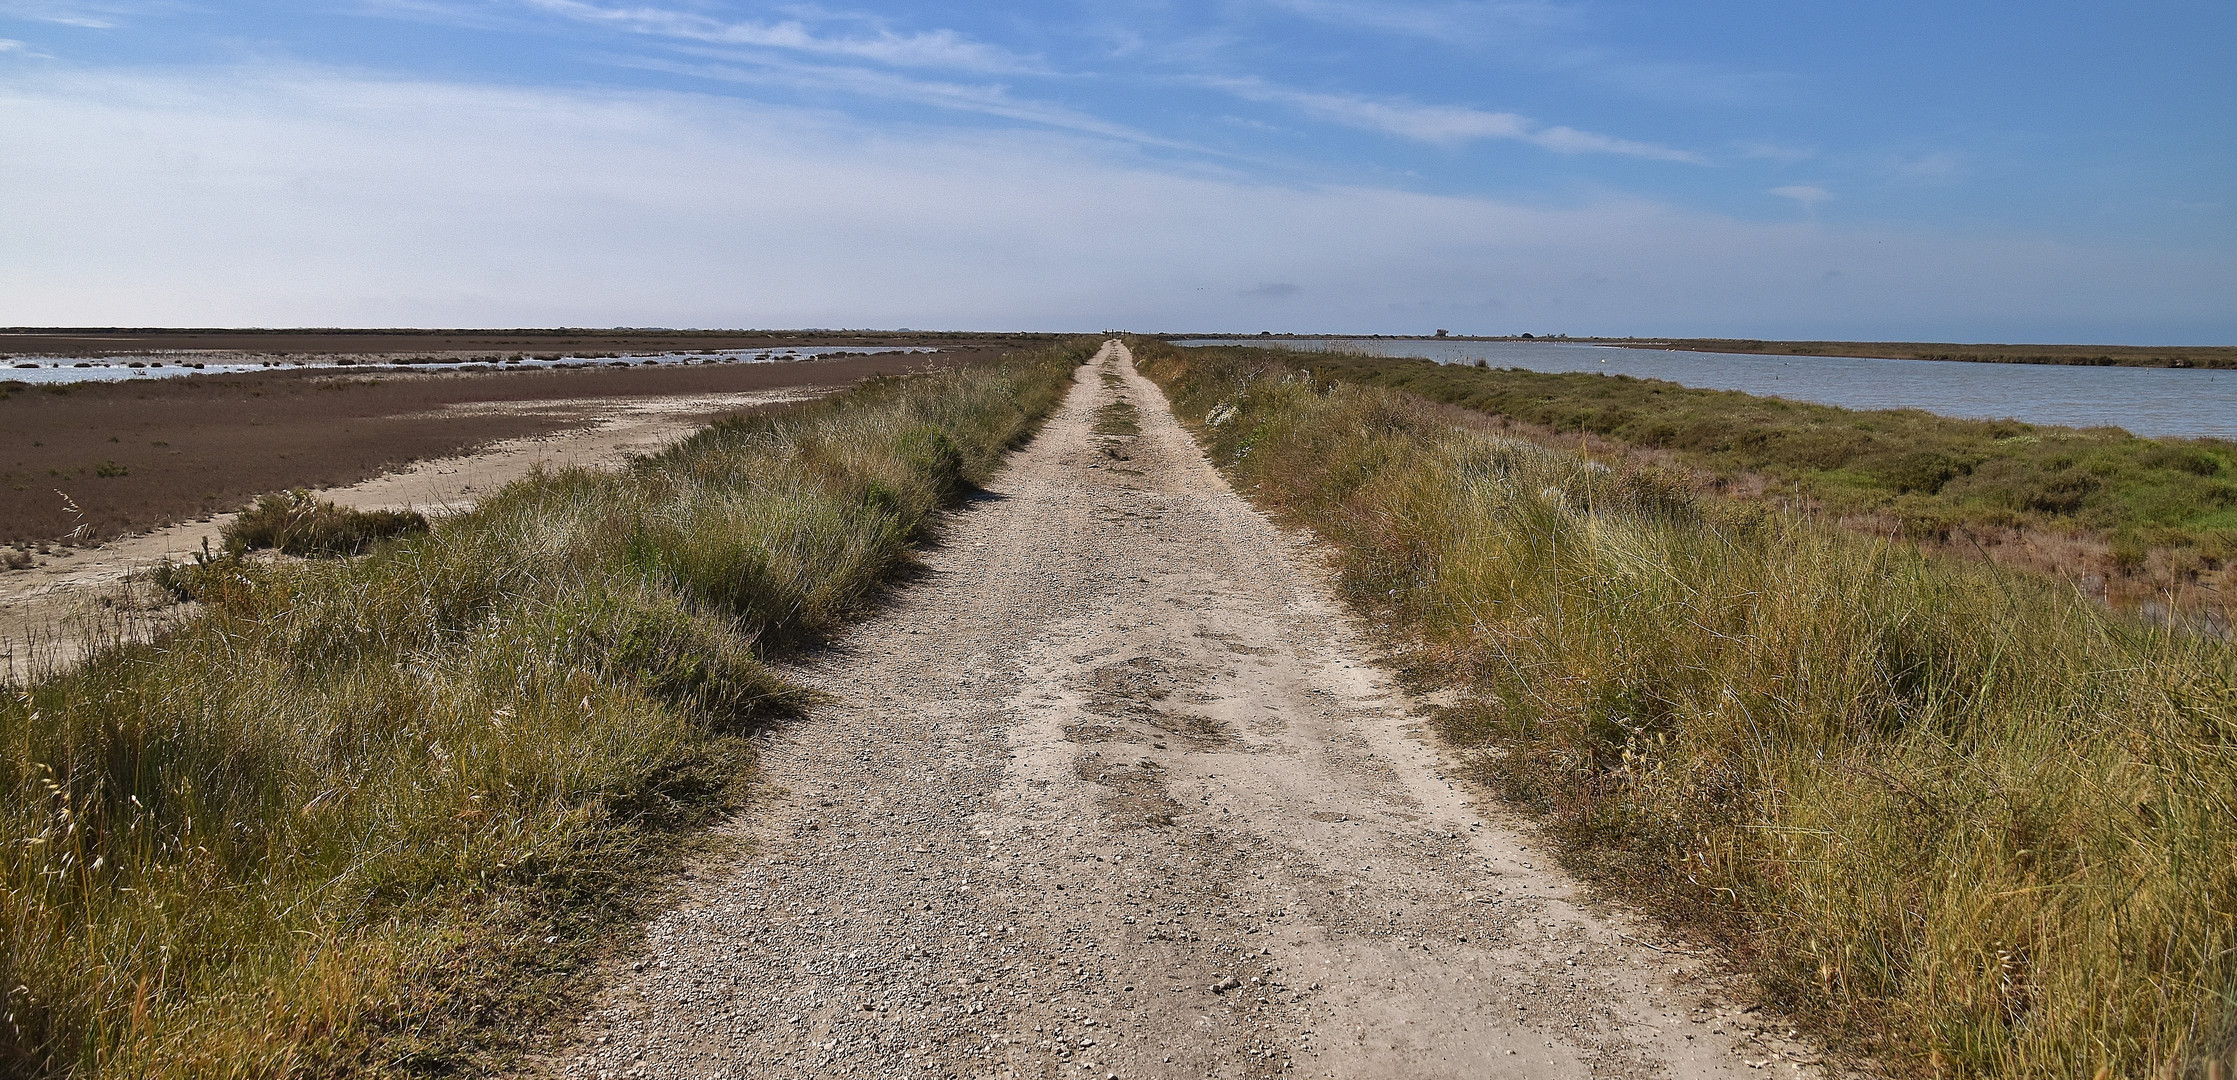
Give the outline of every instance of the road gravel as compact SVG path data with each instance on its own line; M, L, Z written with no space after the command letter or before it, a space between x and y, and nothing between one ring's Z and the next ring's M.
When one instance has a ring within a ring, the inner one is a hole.
M641 952L617 960L593 1006L540 1069L568 1078L1013 1077L1741 1077L1818 1075L1813 1054L1741 1004L1703 956L1642 920L1589 898L1520 822L1463 782L1332 593L1319 550L1259 515L1217 475L1119 343L1110 342L1082 374L1063 409L983 495L949 521L921 579L795 675L831 695L828 705L765 738L760 801L650 926ZM1139 406L1139 436L1097 434L1097 409L1122 398Z

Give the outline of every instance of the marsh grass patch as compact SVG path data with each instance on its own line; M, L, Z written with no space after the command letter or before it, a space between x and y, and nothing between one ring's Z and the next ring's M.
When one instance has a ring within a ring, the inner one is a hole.
M430 526L425 515L409 510L357 510L314 498L308 491L298 490L263 497L228 524L221 532L222 546L231 554L271 548L284 554L305 557L361 555L379 542L426 532Z

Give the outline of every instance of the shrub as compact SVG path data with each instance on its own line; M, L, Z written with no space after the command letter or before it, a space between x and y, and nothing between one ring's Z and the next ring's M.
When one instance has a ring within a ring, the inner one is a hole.
M267 495L225 527L220 537L226 551L236 554L259 549L274 549L289 555L307 557L360 555L380 541L427 531L429 524L425 516L410 510L361 511L314 499L307 491L297 490L283 494Z

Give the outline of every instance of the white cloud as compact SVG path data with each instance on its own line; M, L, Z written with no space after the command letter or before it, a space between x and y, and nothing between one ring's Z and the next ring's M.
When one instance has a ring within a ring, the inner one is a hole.
M0 39L0 53L25 51L27 47L24 42L11 39Z
M1735 148L1739 155L1746 158L1765 160L1791 165L1817 156L1817 151L1809 148L1765 141L1749 141L1738 144Z
M1043 66L998 47L973 41L949 29L901 35L876 21L857 18L848 21L868 23L872 32L865 36L830 36L818 34L800 19L772 23L724 20L685 11L643 5L616 7L576 0L521 0L530 9L637 34L717 45L758 47L902 66L990 72L1041 71Z
M794 63L752 57L742 64L674 61L635 57L613 61L622 66L664 71L724 82L836 91L954 111L1009 119L1139 144L1193 149L1152 134L1059 105L1016 97L1004 87L923 80L868 68Z
M1419 104L1407 101L1301 91L1279 87L1254 79L1202 79L1202 84L1249 100L1289 106L1324 121L1438 145L1453 146L1485 139L1518 140L1560 153L1604 153L1697 164L1704 163L1699 154L1560 126L1543 126L1517 113L1486 111L1463 106Z
M1962 155L1950 152L1935 152L1914 156L1898 158L1889 163L1886 172L1896 180L1915 183L1941 183L1960 179L1970 170Z
M1270 7L1313 20L1447 42L1457 39L1477 40L1489 36L1515 37L1573 25L1578 21L1575 6L1528 0L1499 2L1391 3L1383 0L1265 0Z
M1819 204L1833 198L1833 193L1821 187L1810 185L1789 185L1770 189L1767 193L1796 201L1813 212Z
M2225 252L2099 251L2026 238L1956 238L1789 223L1754 223L1625 198L1551 208L1360 187L1290 187L1165 171L1107 140L1041 131L882 131L827 113L680 94L563 92L358 80L315 71L227 70L190 78L100 74L0 79L1 324L872 326L1258 331L1282 285L1313 302L1281 311L1298 329L1362 332L1424 329L1988 340L2229 338L2237 325L2224 300L2237 288L2237 257ZM1842 288L1825 288L1826 267L1843 269Z
M148 3L98 2L94 0L0 0L0 16L89 29L113 29L125 17L142 8L156 6Z

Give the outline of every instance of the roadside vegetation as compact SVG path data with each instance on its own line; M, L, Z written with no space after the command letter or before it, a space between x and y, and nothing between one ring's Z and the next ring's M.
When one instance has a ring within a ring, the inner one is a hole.
M226 552L234 554L261 549L275 549L284 554L304 557L359 555L381 541L428 530L428 520L417 512L406 510L360 511L316 499L301 489L286 493L264 496L229 523L220 535Z
M1506 435L1421 397L1329 378L1324 356L1135 341L1136 357L1243 492L1292 523L1312 527L1336 549L1348 600L1383 626L1422 680L1465 691L1439 724L1505 793L1545 813L1576 866L1730 948L1780 1005L1839 1045L1867 1051L1899 1071L1959 1077L2199 1077L2225 1075L2237 1029L2237 646L2135 621L2042 577L1828 527L1803 514L1698 492L1687 477L1644 461L1610 463Z
M1387 387L1508 419L1523 433L1551 443L1585 434L1667 455L1669 464L1708 477L1721 492L1796 499L1849 525L2084 581L2114 601L2227 616L2237 576L2237 443L2215 439L2145 439L2114 428L2077 429L1948 418L1917 410L1858 411L1620 376L1550 374L1358 355L1298 354L1316 377Z
M539 472L460 514L346 560L259 562L217 555L172 575L203 604L203 614L152 643L110 648L71 670L8 689L0 703L0 1007L0 1072L10 1076L149 1077L397 1076L488 1071L520 1055L520 1032L571 1002L582 971L684 852L693 826L739 805L755 730L807 702L767 661L839 629L905 567L936 512L985 476L1058 402L1091 342L905 379L883 379L806 407L728 420L620 472ZM356 550L361 530L348 529L318 550Z

